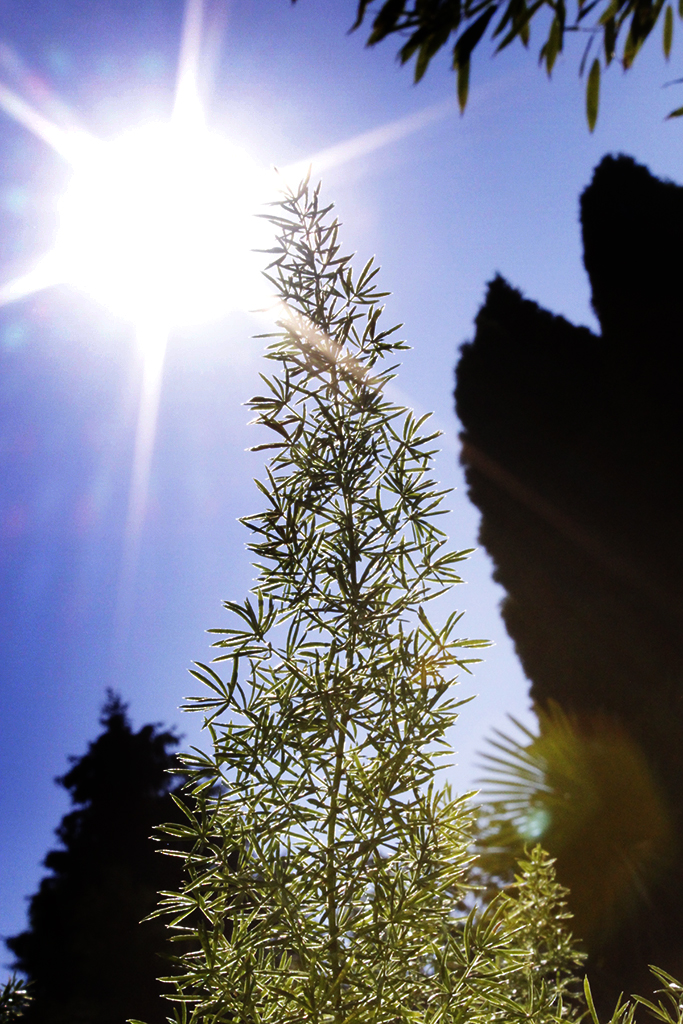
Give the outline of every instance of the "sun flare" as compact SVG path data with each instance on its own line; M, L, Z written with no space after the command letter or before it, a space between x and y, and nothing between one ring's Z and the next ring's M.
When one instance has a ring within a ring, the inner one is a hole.
M72 179L58 206L59 227L53 259L65 280L138 326L151 322L173 328L215 320L235 308L258 302L259 275L254 250L260 244L257 206L265 199L264 176L244 151L199 125L181 127L173 121L134 129L112 142L94 144L75 163Z
M271 227L256 214L288 184L293 187L315 166L316 172L353 161L411 133L450 112L444 103L364 133L281 169L279 179L262 169L240 147L208 129L198 83L204 61L204 0L185 0L173 112L168 122L135 127L114 141L103 142L90 133L42 82L38 107L0 80L0 110L60 154L72 169L71 180L57 205L58 227L55 245L19 276L0 285L0 307L66 282L133 325L140 359L141 385L114 629L118 644L125 640L133 613L137 564L145 521L167 342L173 330L219 320L232 311L272 307L272 296L261 271L268 260L261 251L273 247ZM20 78L27 95L36 96L35 76L27 72ZM56 122L41 110L45 97L61 112ZM3 44L15 68L23 67L19 58Z

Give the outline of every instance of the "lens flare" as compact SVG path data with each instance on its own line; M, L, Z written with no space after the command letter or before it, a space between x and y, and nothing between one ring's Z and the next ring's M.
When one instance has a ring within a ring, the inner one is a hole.
M255 215L266 194L265 177L242 150L199 125L171 123L151 125L130 131L114 142L95 145L75 163L73 177L59 204L59 228L54 256L65 280L92 296L112 311L137 324L152 322L165 324L168 328L194 325L216 319L235 308L259 302L261 280L254 249L266 244L261 221Z
M256 213L288 183L295 186L313 165L316 172L355 160L402 138L451 113L454 100L405 117L281 169L279 182L228 140L208 130L199 87L200 70L207 71L204 32L205 0L185 0L174 108L169 122L137 127L111 142L103 142L80 126L78 118L42 83L37 108L34 76L23 69L17 54L10 53L13 71L19 69L24 97L0 81L0 109L59 153L72 167L72 178L58 205L59 228L55 247L19 277L0 285L0 307L57 284L69 283L133 324L142 366L142 382L114 631L115 648L122 649L133 613L137 564L145 520L166 346L172 330L218 320L231 311L272 307L272 295L260 272L267 261L259 250L272 249L272 229ZM329 340L316 336L311 343L327 346ZM53 120L43 109L46 99Z

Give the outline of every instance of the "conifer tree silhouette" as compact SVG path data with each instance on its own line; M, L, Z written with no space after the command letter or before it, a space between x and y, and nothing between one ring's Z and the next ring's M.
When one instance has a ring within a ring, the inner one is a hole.
M150 1024L163 1024L169 1011L157 978L171 971L163 956L171 953L165 926L158 921L139 923L156 906L158 890L177 886L181 871L180 860L158 854L159 846L149 838L158 824L179 819L180 813L170 796L177 784L167 771L177 765L172 751L179 741L174 732L149 724L134 733L121 698L109 690L100 720L104 730L82 757L72 757L69 771L56 781L69 792L75 808L65 816L56 832L61 845L48 853L44 863L51 870L30 902L28 930L6 941L17 960L14 966L29 978L33 998L23 1018L29 1024L122 1024L128 1017L142 1018Z

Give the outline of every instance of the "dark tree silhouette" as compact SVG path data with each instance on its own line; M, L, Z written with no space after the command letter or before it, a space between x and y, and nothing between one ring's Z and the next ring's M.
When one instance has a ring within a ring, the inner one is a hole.
M56 832L61 846L48 853L44 863L51 871L30 901L29 930L6 941L16 958L15 967L29 977L33 999L23 1019L30 1024L122 1024L128 1018L140 1018L151 1024L165 1022L170 1009L157 978L173 971L164 957L171 953L166 926L157 920L139 923L156 906L158 890L178 888L182 861L159 854L159 845L150 839L153 829L162 822L177 821L182 817L170 794L178 784L167 771L177 765L172 751L179 741L177 735L149 724L134 733L127 716L127 706L110 691L100 719L104 730L82 757L71 757L71 768L58 782L67 789L76 808L65 816Z
M683 342L683 188L658 180L628 157L605 157L580 200L585 259L601 336L539 308L497 276L477 317L475 340L464 346L457 370L456 397L470 497L482 512L480 539L493 558L496 578L506 588L503 615L531 685L531 696L541 714L542 747L530 745L536 771L555 759L556 811L536 820L535 832L557 858L558 881L571 885L577 933L588 942L590 968L604 997L636 987L649 961L680 975L683 964Z

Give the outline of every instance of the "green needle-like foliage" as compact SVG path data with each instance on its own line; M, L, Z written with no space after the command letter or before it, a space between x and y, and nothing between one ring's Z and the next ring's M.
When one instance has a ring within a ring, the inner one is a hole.
M207 689L190 704L204 714L212 749L188 756L197 807L176 835L194 843L184 892L166 897L176 928L194 938L196 952L185 956L177 996L185 1020L329 1024L512 1020L559 1021L568 1015L563 986L555 983L553 951L534 951L529 906L543 905L548 926L562 919L561 900L547 901L551 870L539 853L518 890L463 920L471 822L465 803L437 785L436 773L450 751L445 737L460 704L451 693L456 671L474 660L462 655L484 641L457 638L458 612L436 626L424 606L458 582L457 565L469 552L448 550L439 522L444 493L430 475L436 433L385 393L396 370L391 358L407 346L380 325L381 299L371 262L354 278L349 258L340 255L337 224L307 182L281 200L271 218L280 235L267 273L281 300L279 331L270 338L266 357L277 369L249 405L274 438L257 448L273 450L260 488L266 509L242 520L252 535L258 578L245 603L225 602L232 619L214 644L227 673L199 663L193 674ZM566 948L556 968L565 977Z
M0 1024L10 1024L21 1019L31 1000L25 984L15 976L11 976L0 989Z

